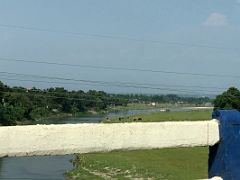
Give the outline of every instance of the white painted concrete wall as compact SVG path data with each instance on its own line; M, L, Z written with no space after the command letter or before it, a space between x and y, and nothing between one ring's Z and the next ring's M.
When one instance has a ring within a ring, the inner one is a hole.
M214 120L210 121L188 122L173 122L151 123L134 123L100 124L57 125L42 125L26 126L4 127L0 127L0 157L7 156L22 156L45 155L57 155L94 152L104 151L121 150L144 149L175 147L182 147L203 146L212 145L219 141L219 135L218 122Z

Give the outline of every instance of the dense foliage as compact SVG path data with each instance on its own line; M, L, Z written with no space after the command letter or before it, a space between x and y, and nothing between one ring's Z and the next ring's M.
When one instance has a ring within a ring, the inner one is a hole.
M121 95L113 94L108 94L102 91L91 90L87 92L81 91L69 91L61 87L45 89L38 89L34 88L30 89L27 89L23 87L10 87L0 82L0 125L15 125L19 123L24 122L28 120L33 121L37 119L52 116L63 114L67 114L76 115L91 111L91 112L95 111L96 112L105 110L109 107L114 106L125 106L129 103L148 103L152 102L161 103L176 103L180 104L184 103L193 104L203 104L210 101L210 99L206 97L202 97L198 98L194 97L182 97L175 95L150 95L128 94Z
M240 92L237 88L233 87L230 88L222 94L216 97L216 99L214 101L214 108L217 109L235 109L240 110Z
M136 94L125 94L123 95L117 95L118 97L126 99L129 99L130 102L135 102L146 103L150 102L163 103L169 103L173 104L177 103L182 104L188 104L203 105L206 103L210 103L211 101L212 100L208 97L191 97L179 96L174 94L162 95L154 95Z
M98 111L105 110L109 106L124 105L128 104L126 100L119 98L101 91L97 91L91 90L87 92L81 91L68 91L63 88L52 88L43 90L34 88L28 89L21 87L15 87L11 88L7 86L0 82L0 124L5 125L15 125L19 122L29 120L33 121L39 118L51 116L62 113L76 114L89 111Z

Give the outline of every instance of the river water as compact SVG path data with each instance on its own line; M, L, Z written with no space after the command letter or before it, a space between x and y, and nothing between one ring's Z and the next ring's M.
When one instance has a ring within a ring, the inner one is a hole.
M68 155L64 156L45 156L23 157L12 157L0 158L0 179L6 179L17 180L21 179L42 180L55 180L53 179L59 180L64 179L64 172L72 169L73 167L69 161L75 157L72 155ZM69 118L51 119L39 121L38 120L37 124L68 124L91 123L97 123L105 117L124 116L132 115L137 114L144 114L154 112L159 112L161 109L149 109L145 110L134 110L120 111L112 112L106 115L102 116L93 116L77 118ZM192 109L186 108L174 108L170 111L188 111Z

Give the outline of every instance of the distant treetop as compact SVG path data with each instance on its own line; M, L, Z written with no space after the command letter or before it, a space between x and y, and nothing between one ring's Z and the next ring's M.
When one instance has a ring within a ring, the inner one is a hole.
M240 110L240 92L237 88L233 87L230 88L222 94L216 97L216 99L214 101L214 109L235 109Z

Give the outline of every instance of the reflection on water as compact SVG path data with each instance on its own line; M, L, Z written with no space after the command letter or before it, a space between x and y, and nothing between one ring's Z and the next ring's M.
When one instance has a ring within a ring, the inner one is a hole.
M107 117L111 117L128 116L142 114L146 114L158 112L165 112L167 110L173 112L183 112L197 110L210 110L214 108L210 107L181 107L175 106L177 107L163 108L155 108L149 109L137 110L139 109L133 110L118 110L108 113Z
M101 119L103 119L103 116L90 116L88 117L82 117L78 118L80 117L63 118L56 119L56 118L44 120L42 120L34 122L34 124L47 124L45 125L54 124L72 124L89 123L96 123L100 122Z
M2 166L0 174L0 179L31 179L52 180L54 179L59 180L64 179L64 172L73 168L72 163L70 163L70 160L74 158L71 154L66 156L45 156L39 157L41 156L29 157L17 157L1 158L0 162L2 162Z

